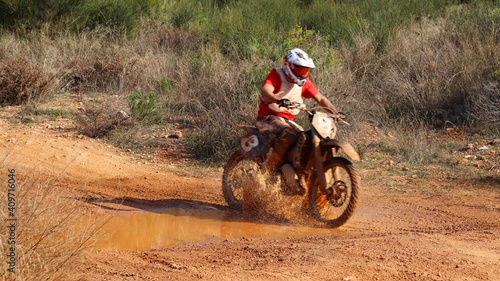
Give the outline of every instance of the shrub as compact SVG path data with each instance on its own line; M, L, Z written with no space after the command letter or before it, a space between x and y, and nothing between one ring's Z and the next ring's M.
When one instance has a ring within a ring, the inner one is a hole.
M3 3L9 10L8 14L10 18L6 21L0 21L0 24L4 24L6 26L13 26L18 29L36 29L41 27L47 23L56 23L71 15L73 10L80 5L81 1L77 0L49 1L45 0L8 0L4 1L0 1L0 15L4 7Z
M160 11L160 10L162 6L162 0L134 0L135 4L136 2L137 4L140 9L140 11L146 15L150 15L151 16Z
M55 81L46 73L42 67L28 61L24 58L8 58L0 62L0 104L13 104L17 105L31 101L36 101L49 95L55 88Z
M159 96L152 92L148 93L131 93L128 99L128 104L130 108L132 117L142 123L147 124L161 124L163 120L162 114L164 110L163 106L159 105Z
M199 8L194 5L179 5L173 10L170 18L170 22L174 27L179 29L182 27L188 27L189 25L192 21L196 21L199 16L200 16L200 12Z
M478 89L470 93L464 103L467 109L467 115L468 125L473 129L470 131L479 132L489 130L493 133L498 132L500 125L500 83L487 83Z
M76 115L76 126L80 133L94 138L98 137L102 137L106 135L111 131L120 126L124 126L132 124L127 115L124 111L119 110L116 105L110 98L101 103L88 102L82 107Z
M86 1L74 0L51 1L43 0L2 0L0 3L0 25L11 26L14 24L16 29L24 29L22 28L34 29L40 28L47 23L52 23L57 26L62 25L65 29L69 23L75 25L77 31L88 29L92 30L99 26L102 27L107 27L110 33L131 33L135 31L140 23L140 15L144 14L151 16L160 9L160 0L136 0L132 1L118 0L84 0Z
M67 80L66 85L69 90L86 91L105 91L111 88L120 90L124 77L124 66L119 55L115 55L114 57L106 56L96 58L95 61L76 59L69 64L70 71L65 75L64 79Z
M156 85L156 89L161 93L166 93L174 89L174 86L171 79L163 77L161 77L157 80Z
M407 29L401 29L394 38L390 46L385 53L385 59L380 62L376 80L371 80L373 85L377 85L386 92L381 93L384 99L383 104L390 119L406 118L418 122L423 121L436 126L442 126L447 120L458 125L466 123L469 116L478 114L479 107L472 108L466 105L469 101L486 99L478 96L489 73L492 66L499 63L498 56L500 52L498 45L486 38L479 26L469 23L470 30L475 32L456 33L454 26L448 26L441 20L426 20ZM489 91L485 91L485 95L499 91L491 86Z
M79 24L78 30L88 29L92 30L98 27L106 26L113 32L122 33L132 33L139 27L139 18L137 14L141 6L134 1L120 0L87 0L77 10L77 17Z
M4 25L8 25L12 23L12 10L10 6L6 1L2 0L0 0L0 26Z

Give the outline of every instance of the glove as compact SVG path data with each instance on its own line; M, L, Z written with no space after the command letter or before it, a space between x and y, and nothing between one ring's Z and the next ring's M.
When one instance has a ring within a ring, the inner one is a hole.
M278 103L279 107L283 107L287 108L293 105L293 102L288 99L279 99L277 102L277 105Z
M345 113L341 112L337 112L336 114L338 118L342 120L346 118L347 115Z

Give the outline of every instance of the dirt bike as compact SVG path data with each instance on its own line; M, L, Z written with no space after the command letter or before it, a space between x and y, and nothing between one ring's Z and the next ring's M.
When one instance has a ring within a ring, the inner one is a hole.
M299 134L296 144L290 149L285 158L285 163L293 164L301 189L305 191L298 196L307 196L307 206L312 217L324 226L334 228L341 226L352 216L357 204L359 190L360 178L350 160L336 155L341 151L353 160L360 160L359 155L349 143L335 138L337 130L336 122L343 122L348 124L343 118L336 115L331 115L314 109L310 110L306 109L304 105L299 103L293 103L288 109L298 109L309 114L310 129ZM222 185L223 196L230 207L236 210L243 210L243 193L245 182L241 180L248 169L249 165L255 163L262 170L266 155L273 143L255 127L238 125L248 133L239 139L239 148L232 155L225 166L223 174Z

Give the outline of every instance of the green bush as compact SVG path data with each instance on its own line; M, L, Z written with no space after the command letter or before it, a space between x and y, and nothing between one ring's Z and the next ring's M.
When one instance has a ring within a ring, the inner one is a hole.
M128 99L128 104L130 108L132 117L144 124L161 124L163 121L163 115L164 107L159 104L159 96L152 92L148 93L131 93Z
M172 10L170 17L170 23L176 28L188 28L192 24L198 24L204 21L203 10L198 6L194 3L189 3L184 5L179 5Z
M54 24L60 28L67 28L68 23L76 24L76 30L79 31L86 29L92 30L98 27L104 26L115 32L121 33L122 32L132 33L140 26L140 19L142 15L152 16L160 9L160 0L135 0L131 1L123 0L86 0L82 1L78 0L0 0L0 25L9 26L14 24L18 27L29 28L40 28L43 24L50 23Z
M6 8L9 10L8 14L11 18L7 21L0 21L0 24L7 25L11 25L15 24L17 27L30 28L39 28L46 23L55 23L71 16L72 12L80 5L81 1L77 0L4 0L0 2L0 16Z
M79 29L88 29L92 30L100 26L109 27L111 30L119 32L132 32L138 28L139 20L137 13L138 8L136 2L123 0L89 0L80 5L77 11L79 25Z
M0 0L0 26L12 24L12 10L9 4L3 0Z

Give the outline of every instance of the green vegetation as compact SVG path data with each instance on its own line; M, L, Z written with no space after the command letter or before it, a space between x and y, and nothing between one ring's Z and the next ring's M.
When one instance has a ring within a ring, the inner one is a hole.
M24 29L36 29L50 23L58 28L67 28L68 24L74 31L78 32L103 26L109 27L111 30L119 32L133 32L139 27L140 23L139 19L141 15L150 16L160 7L159 1L149 0L135 0L131 1L119 0L88 0L84 1L74 0L65 0L61 1L47 0L0 0L0 24L12 28L17 31Z
M128 104L130 108L132 116L139 121L146 124L161 124L163 120L162 112L164 108L158 104L159 97L155 93L151 92L149 93L131 93L128 99Z
M49 108L46 109L42 108L38 108L33 103L31 107L28 105L24 107L24 110L20 112L20 116L42 116L47 117L51 120L55 120L59 118L66 119L75 117L75 113L72 111L68 111L63 109ZM27 122L31 122L33 120L29 119L26 119Z
M339 109L348 113L353 125L346 137L355 139L362 133L361 126L367 122L390 131L397 127L399 143L386 144L400 160L412 163L428 163L436 160L441 147L428 141L434 130L450 126L468 126L470 132L498 136L500 125L500 78L500 1L416 0L352 0L348 1L280 0L239 1L235 0L137 0L133 1L115 0L56 1L46 0L0 0L0 60L4 70L0 71L0 104L21 104L64 92L77 92L82 95L114 91L129 108L135 120L149 120L135 123L150 129L156 124L173 120L197 120L189 145L200 158L215 161L225 159L234 146L238 132L235 125L240 123L253 124L261 85L270 68L281 65L283 56L288 49L298 47L308 51L318 66L310 75L322 93L329 97ZM97 136L106 135L116 129L125 130L116 120L108 124L105 114L93 123L104 125L104 130L83 126ZM413 128L426 129L420 133L413 133ZM87 108L88 114L100 111ZM23 75L11 75L15 69Z

